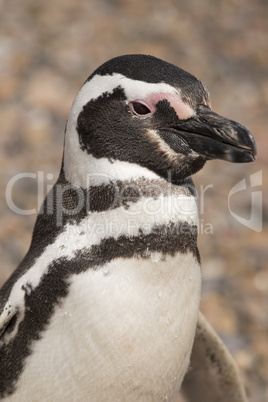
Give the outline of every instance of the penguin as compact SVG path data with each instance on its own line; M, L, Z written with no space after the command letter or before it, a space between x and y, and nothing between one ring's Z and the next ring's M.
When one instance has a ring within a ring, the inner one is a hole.
M58 180L47 196L37 217L28 254L0 290L0 398L5 401L130 401L176 401L181 392L189 401L246 401L236 365L224 345L199 311L201 283L201 262L197 246L198 218L196 192L191 176L199 171L208 160L217 159L237 163L254 162L256 147L252 134L243 126L211 111L210 97L206 86L191 74L176 66L152 56L135 54L117 57L104 63L91 74L80 90L73 104L66 124L62 165Z

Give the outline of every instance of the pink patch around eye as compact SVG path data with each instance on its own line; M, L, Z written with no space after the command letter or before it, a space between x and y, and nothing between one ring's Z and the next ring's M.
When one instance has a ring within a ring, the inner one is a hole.
M182 101L178 95L167 93L155 93L150 95L146 98L143 100L150 106L150 110L155 111L156 109L156 105L159 101L164 100L166 99L174 109L180 120L185 120L191 118L195 113L195 111L186 103Z

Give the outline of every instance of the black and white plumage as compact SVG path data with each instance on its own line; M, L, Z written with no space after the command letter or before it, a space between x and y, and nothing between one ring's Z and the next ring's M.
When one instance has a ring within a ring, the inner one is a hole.
M223 345L213 349L214 361L210 359L209 350L213 346L222 344L201 315L197 328L201 283L200 260L196 242L198 220L194 187L190 176L202 168L207 160L217 158L234 162L249 162L254 160L256 149L253 137L245 127L211 112L208 92L201 81L175 66L150 56L128 55L110 60L95 71L85 83L76 98L70 112L66 128L63 162L58 181L45 200L37 219L29 252L20 265L3 287L0 294L0 396L7 401L176 401L184 378L183 389L191 400L202 400L192 393L191 376L200 388L199 366L194 363L196 355L201 357L198 361L215 367L212 382L221 384L224 401L224 386L231 396L228 401L236 402L246 400L234 364ZM219 389L218 385L211 387L211 401L217 400L215 396ZM185 377L189 365L193 342L192 369Z

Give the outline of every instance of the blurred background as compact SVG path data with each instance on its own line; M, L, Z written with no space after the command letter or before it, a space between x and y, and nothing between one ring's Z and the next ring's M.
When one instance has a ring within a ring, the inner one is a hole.
M220 161L209 162L194 178L199 195L200 225L199 247L203 264L204 283L201 309L232 352L239 366L248 391L250 402L268 401L268 247L267 218L268 150L267 142L268 114L268 2L264 0L227 0L220 2L212 0L151 0L147 1L99 0L25 0L20 2L12 0L0 0L0 155L1 162L0 181L0 248L1 252L0 285L5 281L26 253L30 243L32 230L40 203L52 184L56 181L61 163L65 122L76 93L93 70L108 59L125 53L142 53L156 56L184 68L205 82L211 93L213 110L241 123L251 130L257 142L258 155L256 163L236 165ZM29 215L17 214L8 206L7 198L18 208L29 211ZM27 171L28 179L15 176Z

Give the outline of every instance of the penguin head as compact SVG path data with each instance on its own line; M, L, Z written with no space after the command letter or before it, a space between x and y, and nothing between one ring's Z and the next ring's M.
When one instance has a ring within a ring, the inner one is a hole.
M141 171L176 182L180 181L200 170L208 159L221 159L232 162L252 162L256 153L256 147L252 134L240 124L216 114L211 110L209 94L202 82L187 72L171 64L151 56L139 55L127 55L115 58L103 64L89 77L76 97L69 116L66 128L64 159L64 168L67 179L82 187L85 176L105 166L108 174L118 179L127 171Z

